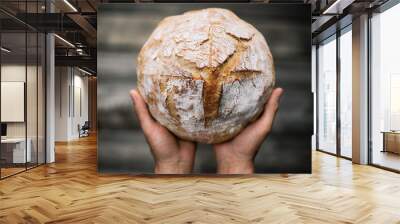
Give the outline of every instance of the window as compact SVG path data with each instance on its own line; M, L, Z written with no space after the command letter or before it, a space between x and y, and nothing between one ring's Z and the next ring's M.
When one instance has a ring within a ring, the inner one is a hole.
M344 29L340 37L340 152L341 156L352 158L352 35L351 26L347 27L349 28Z
M324 43L320 44L318 48L318 96L318 149L332 153L336 153L336 75L337 77L336 68L336 36L333 36Z
M400 170L400 89L400 65L398 55L400 51L400 30L398 23L400 20L400 4L399 4L381 13L374 14L371 20L371 61L371 97L370 101L371 107L370 115L371 123L371 138L372 144L371 159L373 164L393 169Z
M318 77L318 105L317 109L318 119L318 149L327 152L348 158L352 158L352 30L351 24L340 31L340 36L334 35L320 43L317 51ZM340 122L338 126L338 120Z

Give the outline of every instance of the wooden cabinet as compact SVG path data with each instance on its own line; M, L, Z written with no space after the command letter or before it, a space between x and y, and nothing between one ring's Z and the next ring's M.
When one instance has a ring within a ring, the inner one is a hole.
M383 152L390 152L400 154L400 132L382 132L383 134Z

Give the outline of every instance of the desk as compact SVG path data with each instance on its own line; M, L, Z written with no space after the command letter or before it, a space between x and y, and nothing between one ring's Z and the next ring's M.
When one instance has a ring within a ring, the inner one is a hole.
M25 149L25 138L7 138L5 139L1 139L2 151L1 153L2 159L5 159L7 163L20 163L31 162L31 145L32 143L30 138L27 138L27 143L26 152Z
M383 152L390 152L400 154L400 131L385 131L380 133L383 133Z

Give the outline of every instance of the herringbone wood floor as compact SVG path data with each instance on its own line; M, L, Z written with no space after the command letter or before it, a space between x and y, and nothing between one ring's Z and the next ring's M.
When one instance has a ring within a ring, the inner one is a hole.
M400 223L400 175L368 166L352 165L350 161L336 158L316 151L313 155L313 175L276 175L229 177L171 177L157 178L122 175L118 176L101 176L96 171L96 144L94 136L83 140L64 144L57 144L56 163L40 167L7 179L0 181L0 223L173 223L382 223Z

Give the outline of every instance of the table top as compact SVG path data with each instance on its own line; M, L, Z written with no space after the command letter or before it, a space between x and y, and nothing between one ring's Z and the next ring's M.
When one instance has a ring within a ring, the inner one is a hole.
M25 140L25 138L4 138L6 139L1 139L1 143L17 143L24 142ZM29 141L29 137L27 140Z
M400 134L400 131L381 131L381 133L388 134Z

